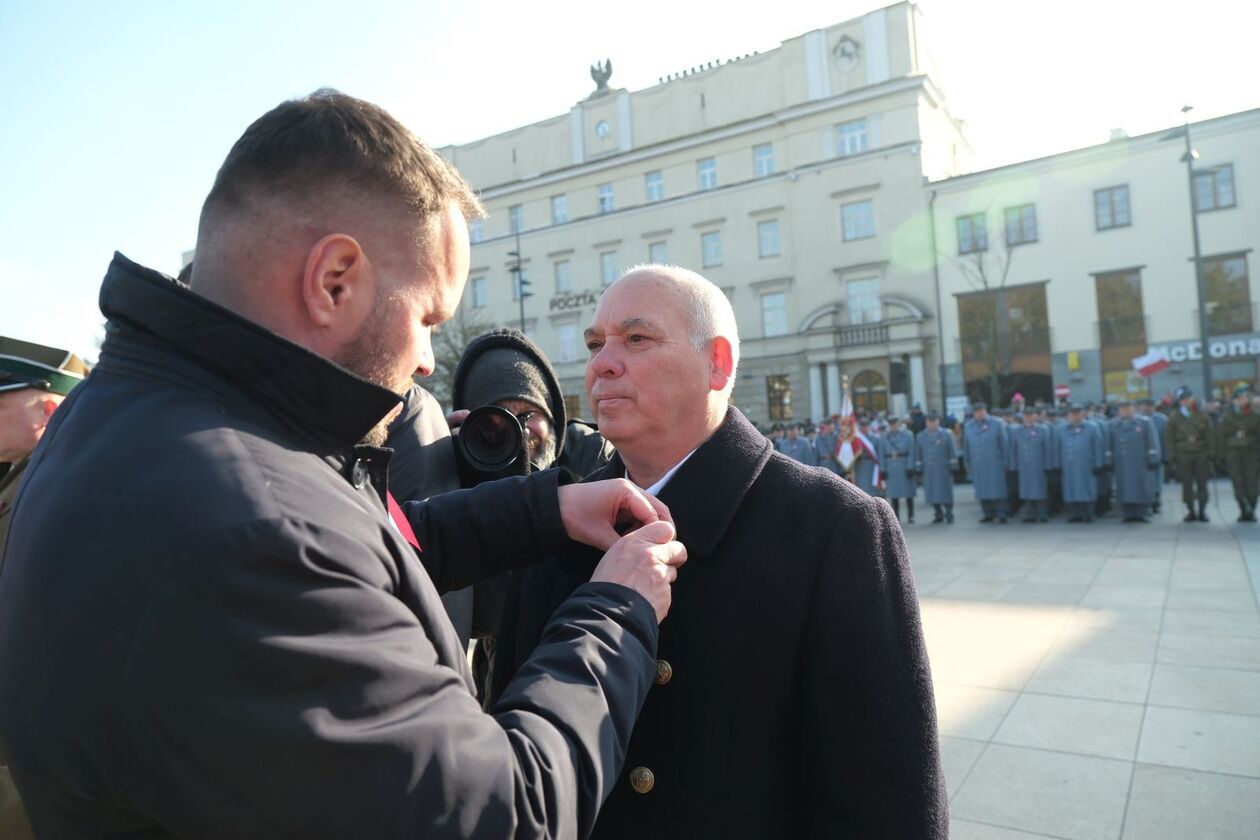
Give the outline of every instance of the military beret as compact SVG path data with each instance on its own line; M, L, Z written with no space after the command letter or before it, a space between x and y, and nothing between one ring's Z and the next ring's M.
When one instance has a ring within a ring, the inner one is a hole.
M988 410L988 404L982 401L978 401L972 404L972 410Z
M0 336L0 391L34 388L66 396L90 371L85 362L74 353L12 338Z

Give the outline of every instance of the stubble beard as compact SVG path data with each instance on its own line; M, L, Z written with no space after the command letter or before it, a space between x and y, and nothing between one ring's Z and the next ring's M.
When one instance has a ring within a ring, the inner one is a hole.
M389 331L389 295L378 293L371 312L361 331L339 355L335 362L350 372L374 384L387 389L401 396L411 387L412 381L409 375L397 381L395 356L386 347ZM400 405L392 410L364 435L359 444L379 447L384 446L388 438L390 424L400 410Z

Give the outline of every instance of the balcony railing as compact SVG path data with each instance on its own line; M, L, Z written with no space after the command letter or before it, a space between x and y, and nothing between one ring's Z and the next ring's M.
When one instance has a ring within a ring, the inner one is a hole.
M1105 318L1096 323L1099 345L1103 347L1114 346L1144 344L1146 340L1148 325L1148 320L1146 316L1123 316Z
M1256 301L1236 304L1208 304L1208 328L1210 336L1217 336L1251 332L1255 329L1258 320ZM1191 311L1194 319L1193 334L1197 335L1199 330L1199 309Z
M840 327L837 331L836 335L837 347L850 347L888 343L888 328L886 323L879 322L877 323L851 325Z

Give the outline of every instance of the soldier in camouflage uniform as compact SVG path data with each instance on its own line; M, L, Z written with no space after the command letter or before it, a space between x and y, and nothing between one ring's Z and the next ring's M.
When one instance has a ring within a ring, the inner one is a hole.
M1180 407L1171 415L1168 427L1170 458L1183 489L1183 500L1188 510L1184 522L1207 522L1208 483L1211 475L1211 460L1214 454L1214 431L1207 415L1197 409L1192 390L1183 386L1176 392Z
M1233 407L1223 417L1216 431L1216 459L1223 463L1232 481L1235 497L1239 507L1238 522L1256 522L1255 510L1257 501L1257 475L1260 465L1260 416L1252 411L1250 385L1240 383L1234 390Z

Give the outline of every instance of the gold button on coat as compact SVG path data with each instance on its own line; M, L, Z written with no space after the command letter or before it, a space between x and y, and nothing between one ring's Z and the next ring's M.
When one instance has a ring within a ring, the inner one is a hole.
M653 789L655 782L654 775L650 769L641 766L635 768L630 772L629 777L631 785L636 792L644 795Z
M656 670L655 681L657 685L665 685L671 681L673 675L673 671L672 667L668 661L662 659L657 661L656 666Z

